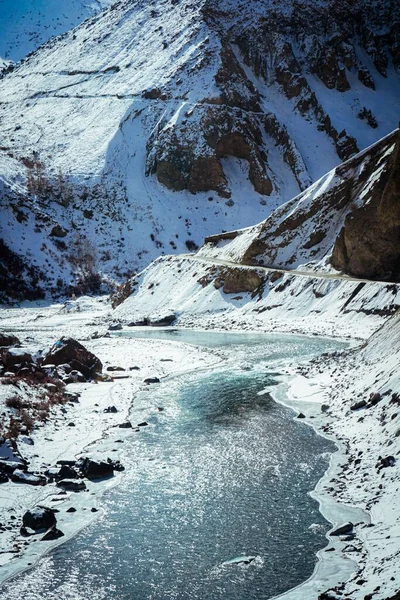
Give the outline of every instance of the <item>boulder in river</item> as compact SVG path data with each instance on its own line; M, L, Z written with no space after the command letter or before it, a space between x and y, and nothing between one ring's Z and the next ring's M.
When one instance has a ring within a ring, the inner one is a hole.
M38 507L27 511L23 516L23 526L38 531L48 529L56 525L56 520L55 513L52 509L44 507Z
M124 429L128 429L132 428L132 426L131 422L127 421L118 425L118 427Z
M43 361L43 365L49 364L60 365L67 363L72 369L80 372L88 379L93 378L102 372L102 364L99 358L89 351L81 344L72 338L67 337L63 337L55 343L45 357Z

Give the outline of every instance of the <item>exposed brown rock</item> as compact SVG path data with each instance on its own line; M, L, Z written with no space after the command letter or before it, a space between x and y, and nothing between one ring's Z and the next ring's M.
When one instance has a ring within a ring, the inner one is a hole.
M397 133L396 148L378 181L361 207L350 212L345 219L344 225L335 244L332 255L332 263L335 268L355 276L368 278L399 281L400 277L400 176L399 133Z

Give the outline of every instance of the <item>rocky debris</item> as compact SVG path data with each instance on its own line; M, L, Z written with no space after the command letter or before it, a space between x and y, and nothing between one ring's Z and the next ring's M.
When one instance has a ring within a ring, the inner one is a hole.
M108 328L111 331L117 331L122 330L122 324L118 322L119 323L111 323Z
M49 508L43 507L38 507L27 511L23 516L23 526L31 529L36 532L41 530L45 530L55 526L57 521L55 515L55 511Z
M118 409L113 405L106 408L105 408L103 412L106 413L110 414L114 414L118 412Z
M341 536L349 533L352 532L354 525L350 521L339 526L329 533L330 536Z
M94 354L89 351L81 344L72 338L63 337L54 344L43 360L43 365L50 365L48 364L59 365L68 364L72 369L82 373L83 376L89 379L94 378L102 372L102 363Z

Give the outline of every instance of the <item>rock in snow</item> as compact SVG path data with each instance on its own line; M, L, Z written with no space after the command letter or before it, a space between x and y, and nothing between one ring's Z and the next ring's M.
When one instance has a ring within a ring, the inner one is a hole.
M55 513L52 509L43 507L38 507L27 511L23 516L23 525L35 531L38 531L48 529L56 525L57 519L56 521Z

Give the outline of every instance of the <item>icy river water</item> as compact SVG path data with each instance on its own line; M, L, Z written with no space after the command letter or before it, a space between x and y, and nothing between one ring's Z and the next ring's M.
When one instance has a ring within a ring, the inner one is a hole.
M310 576L316 563L316 552L325 546L329 525L318 511L318 504L309 494L328 466L330 454L337 448L294 417L293 411L273 401L272 396L284 365L342 346L330 340L291 336L151 331L142 335L187 342L212 348L216 356L216 369L183 374L152 386L136 398L132 411L132 422L148 421L151 426L126 438L121 451L121 460L127 468L119 485L105 494L101 500L102 512L98 519L74 537L43 558L35 568L9 581L2 590L2 597L8 599L151 600L266 600L302 582Z

